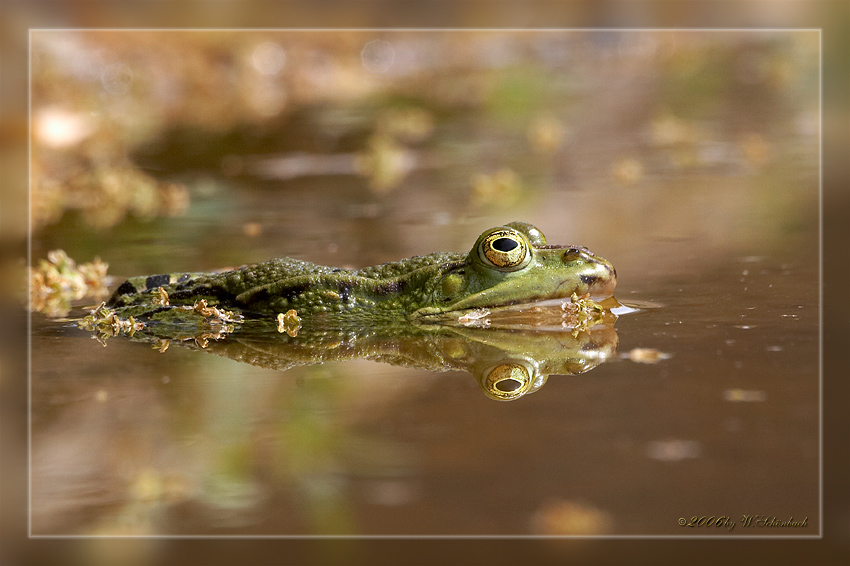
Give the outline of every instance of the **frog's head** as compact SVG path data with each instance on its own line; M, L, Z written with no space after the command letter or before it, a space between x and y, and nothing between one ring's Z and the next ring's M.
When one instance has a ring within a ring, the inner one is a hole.
M547 245L545 237L540 230L528 223L513 222L486 231L480 235L465 261L445 266L434 285L430 302L415 312L415 316L423 317L451 315L472 309L489 309L548 300L588 295L595 300L600 300L611 296L616 283L616 271L610 263L583 247Z

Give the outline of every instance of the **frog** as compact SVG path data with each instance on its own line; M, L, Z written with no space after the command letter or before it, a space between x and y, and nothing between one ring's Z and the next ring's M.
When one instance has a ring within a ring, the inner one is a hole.
M134 277L127 280L117 288L107 304L121 316L131 315L143 319L179 305L190 306L202 300L208 305L235 309L248 317L274 317L294 310L302 321L348 322L357 325L383 321L440 322L460 319L471 314L541 302L579 297L601 300L612 296L617 280L616 270L609 261L578 245L549 245L542 231L528 222L515 221L488 229L480 234L469 252L440 252L358 269L328 267L298 259L283 257L218 273L184 273Z

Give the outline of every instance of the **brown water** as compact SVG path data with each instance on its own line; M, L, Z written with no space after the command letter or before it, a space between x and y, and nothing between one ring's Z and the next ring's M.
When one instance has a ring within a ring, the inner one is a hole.
M551 376L541 390L508 403L488 399L468 372L434 372L359 360L274 370L175 346L164 352L117 336L102 345L68 323L33 314L31 357L31 534L238 535L817 535L820 529L818 147L817 43L802 31L768 34L612 35L529 38L523 34L453 38L454 46L500 48L507 63L488 63L470 72L439 73L421 63L434 48L449 51L446 37L383 37L414 70L380 75L373 97L299 107L251 137L241 125L203 136L180 125L135 148L134 159L159 179L180 180L188 187L192 202L182 217L139 221L131 216L106 230L92 228L74 211L33 235L34 258L60 246L80 262L97 255L109 263L115 286L124 276L223 268L286 255L329 265L358 267L435 251L467 251L482 230L513 220L531 221L554 243L585 245L617 266L621 302L659 305L621 316L616 323L618 354L581 376ZM431 117L433 129L425 140L404 145L413 168L392 187L378 189L356 171L351 155L368 143L370 127L402 98ZM565 129L557 144L535 149L532 133ZM729 517L722 527L679 526L702 517ZM355 56L373 39L364 32L349 39ZM644 364L635 348L652 349L663 355ZM806 526L757 526L772 518ZM289 55L297 41L279 36Z

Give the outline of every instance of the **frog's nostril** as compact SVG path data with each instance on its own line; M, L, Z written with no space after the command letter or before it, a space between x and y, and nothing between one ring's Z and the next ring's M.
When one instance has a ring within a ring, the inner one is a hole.
M579 260L588 260L589 256L586 251L580 248L573 247L565 250L565 251L561 259L565 262L573 262Z

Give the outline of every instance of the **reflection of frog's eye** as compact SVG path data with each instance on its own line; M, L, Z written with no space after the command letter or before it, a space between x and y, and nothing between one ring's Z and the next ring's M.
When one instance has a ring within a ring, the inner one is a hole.
M530 259L530 253L528 244L518 233L512 230L495 230L484 238L479 248L479 254L484 262L500 270L512 271L524 267Z
M483 375L484 379L482 384L486 394L492 398L499 400L512 400L521 396L527 392L531 385L531 374L528 368L518 363L512 362L498 365L485 371Z

